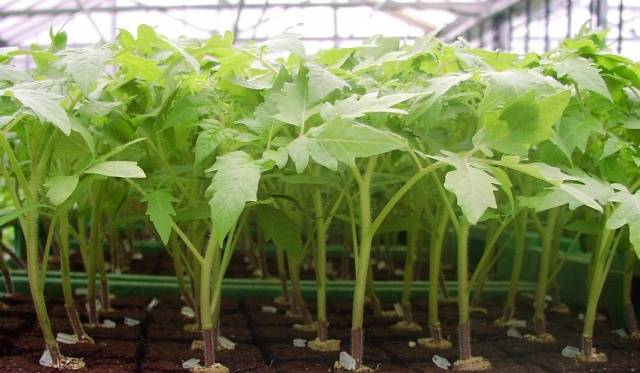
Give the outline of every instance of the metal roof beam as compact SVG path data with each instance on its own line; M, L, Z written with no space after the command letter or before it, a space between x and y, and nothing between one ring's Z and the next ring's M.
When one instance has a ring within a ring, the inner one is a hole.
M0 10L0 17L21 16L51 15L72 14L83 11L87 11L91 13L145 11L197 10L238 9L238 4L224 2L217 4L170 5L146 5L86 7L82 9L77 7L48 9L26 9ZM464 14L485 12L488 6L486 3L473 1L463 2L451 2L444 0L432 1L397 2L390 0L381 5L385 9L404 9L441 10ZM381 3L369 0L355 0L343 3L331 2L299 3L269 2L267 7L295 8L302 7L306 8L321 7L348 8L366 6L380 8ZM264 8L265 4L250 3L252 4L244 4L243 9L255 8L260 9Z
M524 2L524 0L496 0L498 1L487 2L487 8L476 16L472 17L463 16L458 18L443 28L439 34L442 39L446 41L451 41L462 35L482 22L519 4Z

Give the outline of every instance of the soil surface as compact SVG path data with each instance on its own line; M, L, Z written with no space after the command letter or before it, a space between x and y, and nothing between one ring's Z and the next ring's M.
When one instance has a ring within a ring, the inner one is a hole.
M173 297L159 298L158 306L149 312L145 309L150 300L142 297L113 299L114 311L101 314L101 319L110 319L116 323L116 328L92 328L86 330L96 341L95 345L60 345L64 355L84 358L87 368L83 372L183 372L182 363L193 358L202 359L202 350L191 350L192 342L200 338L199 333L184 331L184 325L195 322L180 313L181 304ZM581 326L576 312L568 315L548 314L548 330L556 337L556 344L538 344L507 336L506 329L495 326L493 322L501 313L500 303L483 304L489 313L472 313L472 336L473 354L485 357L493 364L492 372L627 372L640 370L640 341L634 341L612 334L610 330L618 328L605 321L598 322L594 344L597 350L607 353L609 363L585 365L561 356L562 349L569 345L579 347ZM304 347L294 347L293 340L297 338L308 340L315 338L315 333L293 330L294 321L284 316L286 307L277 306L271 300L250 299L240 302L224 299L221 315L221 335L236 343L235 349L218 351L216 358L233 372L330 372L338 356L338 352L316 352ZM426 303L418 300L414 306L414 319L426 329L421 332L392 330L388 327L401 318L379 318L367 312L365 326L365 364L382 372L442 372L431 360L435 354L453 363L457 358L456 337L457 310L455 305L442 304L440 311L443 335L454 343L454 348L446 351L429 350L409 342L428 336ZM54 372L37 364L44 347L30 298L19 295L1 300L11 307L0 311L0 372ZM350 302L329 302L329 337L341 340L344 352L349 350ZM51 300L48 307L55 332L72 333L60 301ZM517 315L518 319L529 319L533 313L530 300L519 303ZM526 327L518 328L521 334L533 333L529 321ZM262 306L276 306L276 313L261 312ZM123 323L126 318L140 321L140 325L128 326ZM83 300L78 299L80 315L86 321ZM392 309L392 305L385 305L384 309Z

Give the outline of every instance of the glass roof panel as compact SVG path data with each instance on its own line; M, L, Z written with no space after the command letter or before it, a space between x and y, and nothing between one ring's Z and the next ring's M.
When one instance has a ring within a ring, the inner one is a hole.
M140 22L154 26L160 32L172 38L183 36L204 39L213 34L236 30L238 40L263 40L286 31L298 32L310 49L333 45L351 45L375 35L403 37L411 39L441 29L440 36L449 41L461 36L480 46L505 49L505 45L494 47L495 37L493 19L509 23L509 35L502 38L508 41L506 46L515 52L539 51L556 46L568 33L575 34L585 22L594 19L589 7L593 0L571 0L571 18L567 17L567 0L531 1L529 23L525 14L525 0L0 0L0 45L26 46L32 44L48 44L50 28L68 30L69 44L78 46L113 39L120 28L134 32ZM612 29L610 35L612 48L616 49L622 39L622 51L629 56L640 55L640 50L635 47L640 39L640 5L624 0L624 12L619 12L620 0L599 0L605 12L604 23ZM542 6L546 3L550 4L549 19L545 22L545 12ZM617 30L622 18L621 33Z

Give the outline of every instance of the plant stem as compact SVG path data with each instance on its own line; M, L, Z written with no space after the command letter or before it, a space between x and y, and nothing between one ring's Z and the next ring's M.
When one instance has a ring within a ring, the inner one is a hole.
M503 311L502 321L506 322L512 319L515 313L515 303L524 260L526 245L526 236L527 218L528 212L524 210L517 215L514 224L514 243L515 249L509 289L507 295Z
M62 358L58 344L55 338L47 311L44 295L44 288L40 281L40 272L41 268L38 257L39 243L38 227L39 209L35 207L26 212L24 217L21 221L26 243L27 265L27 272L30 289L39 325L42 332L45 344L51 355L53 367L60 367ZM26 205L36 206L38 202L38 193L41 183L40 162L48 162L48 155L46 151L41 157L32 157L30 178L27 185L24 175L15 155L4 135L0 135L0 142L9 160L23 192L25 196ZM14 202L18 205L20 200L16 197Z
M58 209L59 228L60 266L63 295L65 303L65 307L69 322L73 330L79 341L87 343L94 343L93 339L86 333L80 320L73 295L70 277L70 267L69 258L70 254L69 243L69 226L68 209L66 205L61 205Z
M5 287L5 292L8 297L14 293L14 286L11 275L10 269L5 259L4 254L4 250L0 250L0 270L2 271ZM0 245L2 245L1 241Z
M93 194L93 198L91 212L91 220L90 241L89 245L87 274L88 278L88 290L87 295L89 306L88 321L89 327L94 327L98 324L98 320L96 300L96 270L97 258L98 252L102 250L98 247L102 245L100 228L102 217L100 205L101 195L102 183L98 182L95 189L95 194Z
M368 298L370 307L371 307L374 315L377 316L383 316L383 309L380 301L378 297L375 292L375 283L373 273L373 265L369 262L369 268L367 272L367 276L366 280L365 291L366 297Z
M351 353L356 362L356 368L360 368L362 364L363 354L363 320L365 297L365 293L370 262L370 255L373 235L369 231L372 222L371 211L370 187L373 174L376 164L377 157L369 157L365 173L361 176L357 173L356 180L358 181L360 210L360 238L357 263L356 266L356 276L352 310Z
M61 356L57 342L55 338L47 311L44 295L44 289L40 286L38 252L38 214L37 209L32 209L26 213L26 218L27 226L22 228L26 235L27 257L27 269L28 279L35 308L39 324L44 337L45 343L51 354L54 366L59 366L61 362Z
M174 265L174 269L180 292L187 306L193 310L196 318L197 325L201 328L200 313L194 299L191 287L187 285L187 281L185 281L185 267L183 261L183 257L180 251L180 247L176 237L172 236L169 242L170 248L172 253L172 257Z
M461 360L469 359L472 355L471 348L469 310L469 297L468 274L468 248L469 224L461 222L457 234L457 242L458 246L457 255L457 268L458 290L459 334L459 354Z
M328 322L326 312L326 287L327 275L326 270L327 228L325 224L324 211L321 192L319 188L315 188L313 192L313 202L315 211L316 223L315 221L317 249L315 264L315 270L317 289L316 288L317 300L317 317L318 327L317 338L321 341L327 341L327 334Z
M540 261L538 279L538 285L536 293L535 302L534 323L536 334L539 337L546 333L546 322L545 318L546 298L550 265L550 261L552 252L553 234L558 213L558 208L554 208L549 211L544 231Z
M483 291L491 269L494 263L493 259L496 257L496 245L497 241L510 221L510 219L505 219L498 227L496 222L492 220L487 231L487 235L485 245L482 256L471 279L471 286L475 287L474 292L474 303L479 304L481 303Z
M620 235L618 230L618 234L614 231L609 229L603 224L598 250L591 255L597 255L590 289L588 295L587 306L584 317L584 322L582 336L582 348L584 356L588 359L593 353L592 345L593 339L593 334L597 313L597 307L600 295L609 270L610 266L615 255L615 249L619 241ZM606 209L605 211L605 222L608 215Z
M439 293L438 288L442 253L444 238L449 221L449 214L444 208L440 208L438 212L438 218L436 227L432 231L429 253L429 291L428 295L429 307L429 325L432 339L436 342L442 340L442 335L438 311L438 299Z
M276 255L278 275L281 285L282 291L282 295L284 302L288 303L290 300L288 288L287 272L286 267L286 262L285 253L283 249L279 247L276 247Z
M289 254L287 261L289 268L289 274L291 281L292 290L291 299L291 312L293 315L297 315L301 317L304 324L309 324L312 322L311 317L302 297L300 282L301 259L297 258L292 258Z
M105 256L104 244L101 239L98 248L99 250L97 254L97 264L98 270L100 274L100 291L101 289L100 297L102 305L102 310L107 312L112 311L111 304L108 279L106 271L105 260L104 256ZM100 233L102 233L102 227L100 227Z
M411 286L414 279L415 256L418 239L418 231L412 230L407 232L407 251L405 260L405 264L403 276L403 286L401 302L403 310L403 318L406 323L413 323L411 300Z
M48 231L42 256L40 268L41 268L40 277L40 287L44 289L44 284L46 279L46 275L48 268L51 247L54 239L55 234L55 227L57 223L57 217L55 213L51 217L50 223L48 227Z
M632 298L632 286L634 271L636 265L637 257L633 249L627 248L625 259L623 279L623 300L627 322L627 326L629 330L630 334L637 333L639 329Z
M205 254L200 271L199 304L200 316L202 327L204 358L205 367L209 367L216 363L216 359L215 355L216 333L214 327L211 309L211 302L212 292L211 288L212 282L212 273L214 269L215 257L219 255L219 246L215 238L215 235L211 232L207 245Z

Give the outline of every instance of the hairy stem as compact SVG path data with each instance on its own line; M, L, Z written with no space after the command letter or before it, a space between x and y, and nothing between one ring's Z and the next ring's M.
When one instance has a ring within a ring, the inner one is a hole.
M472 356L471 349L469 315L469 297L468 274L468 248L469 226L467 223L460 223L457 235L457 246L458 244L457 261L458 294L459 330L459 354L461 360L469 359Z
M89 266L86 270L88 278L88 286L87 299L89 304L88 323L92 328L98 324L98 320L96 300L96 272L97 258L98 252L102 250L98 247L102 245L100 227L101 229L102 216L100 206L102 183L98 183L93 198L91 212L91 224L89 249L87 261Z
M403 276L403 285L401 303L403 310L404 320L408 323L413 323L411 300L411 286L414 279L415 256L416 248L418 241L418 231L407 231L407 251L405 260L405 264Z
M525 210L520 212L516 218L514 226L514 243L515 249L509 289L507 295L504 308L502 320L506 322L512 319L515 313L515 305L518 288L518 284L520 280L525 255L526 243L527 211Z
M321 191L317 188L313 192L313 201L316 218L316 232L317 250L315 264L316 278L317 290L316 288L317 300L318 339L324 342L327 338L327 330L328 322L326 312L326 250L327 250L326 239L327 228L325 225L324 211Z
M288 288L287 274L285 253L283 249L279 247L276 247L276 255L278 275L280 282L282 290L282 297L285 302L290 302L290 298Z
M590 289L589 290L587 302L587 308L584 315L583 338L592 340L595 323L597 315L597 307L603 286L605 281L613 259L615 255L615 248L619 240L620 235L613 231L603 226L598 250L592 254L599 256L595 259L595 266ZM586 355L586 351L584 352L587 357L591 355Z
M437 225L432 231L429 253L429 291L428 295L429 313L429 319L430 329L432 333L431 336L435 341L439 341L441 338L438 300L439 292L438 288L441 265L441 260L444 238L449 220L449 214L445 209L439 209ZM436 332L434 336L434 329Z
M542 246L538 278L538 286L536 291L535 302L534 322L537 336L540 336L546 333L545 311L549 272L550 268L550 261L552 252L553 234L558 213L558 208L554 208L549 211L544 232Z
M211 308L212 288L212 277L217 255L219 258L219 246L212 231L208 241L200 272L199 291L199 305L200 317L202 328L204 356L205 367L209 367L216 363L215 348L216 341L214 327L215 327Z
M70 254L69 241L69 228L68 211L67 206L61 205L58 210L59 227L58 231L59 235L60 259L60 270L61 274L63 295L67 314L70 324L75 334L81 342L93 343L93 339L87 335L80 320L73 295L70 277L70 267L69 258Z
M632 286L634 271L637 259L635 252L631 249L628 249L625 255L625 259L623 279L623 298L625 309L627 324L630 333L637 333L639 329L632 299Z

